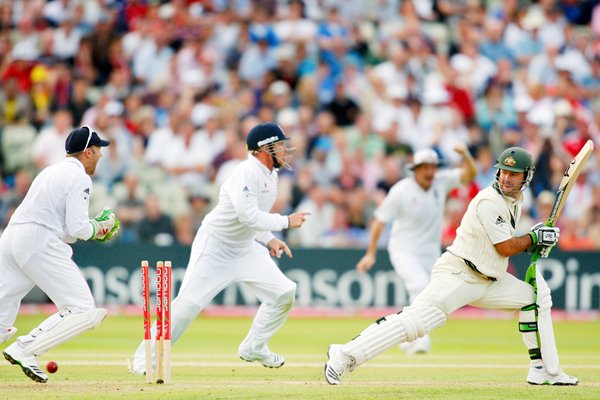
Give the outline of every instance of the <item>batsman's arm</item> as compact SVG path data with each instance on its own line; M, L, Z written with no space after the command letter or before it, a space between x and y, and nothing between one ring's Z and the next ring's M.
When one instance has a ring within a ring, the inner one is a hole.
M521 236L512 238L506 241L495 244L497 252L501 255L507 257L526 251L533 245L536 249L540 249L538 253L544 257L547 257L547 254L551 248L557 244L560 234L560 229L557 227L548 227L542 223L538 223L532 227L530 232L528 234Z
M525 251L533 244L532 237L528 234L522 236L514 237L505 241L501 242L495 244L496 251L503 257L509 257L521 253Z
M385 227L385 223L381 221L374 217L371 227L371 231L369 243L367 250L365 254L359 261L356 266L356 269L361 272L365 272L371 269L376 262L377 246L380 237Z

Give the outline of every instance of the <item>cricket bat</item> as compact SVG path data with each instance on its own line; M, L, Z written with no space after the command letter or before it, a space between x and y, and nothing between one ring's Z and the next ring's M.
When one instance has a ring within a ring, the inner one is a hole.
M560 215L570 192L586 163L593 151L594 147L592 140L588 140L581 150L568 166L559 185L551 212L546 221L546 226L554 226ZM559 363L551 317L551 309L540 311L537 316L538 320L538 332L542 359L548 373L556 375L559 371ZM539 255L539 249L537 249L532 256L530 264L527 271L525 281L533 286L536 294L536 303L537 301L537 282L544 279L536 266Z

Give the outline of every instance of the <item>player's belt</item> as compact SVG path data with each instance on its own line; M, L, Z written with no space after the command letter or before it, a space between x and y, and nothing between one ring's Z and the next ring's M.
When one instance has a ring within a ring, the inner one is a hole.
M494 277L490 277L480 272L474 264L470 261L466 259L463 259L466 265L475 272L477 273L483 277L491 281L495 281L498 280Z
M496 277L491 277L484 274L479 271L475 264L470 261L459 256L449 251L447 251L451 254L452 254L465 262L466 265L472 270L482 277L490 281L497 281Z

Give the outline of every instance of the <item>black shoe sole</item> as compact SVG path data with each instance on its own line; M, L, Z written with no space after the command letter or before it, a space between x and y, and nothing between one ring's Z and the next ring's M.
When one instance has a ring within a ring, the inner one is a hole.
M39 376L32 371L28 368L23 366L21 363L10 356L7 352L3 352L5 359L9 362L14 365L19 365L26 376L28 377L34 381L40 383L46 383L48 379L45 379Z

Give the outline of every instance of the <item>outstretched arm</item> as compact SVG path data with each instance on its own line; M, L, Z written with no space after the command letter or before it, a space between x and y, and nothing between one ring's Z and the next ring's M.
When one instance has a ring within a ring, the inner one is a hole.
M385 226L383 222L375 218L372 222L370 239L368 248L365 254L357 264L356 269L361 272L365 272L371 269L375 263L376 259L377 247L378 241Z
M477 169L475 161L465 145L463 144L458 144L454 150L462 156L464 161L461 170L460 180L462 184L467 184L471 183L477 174Z

